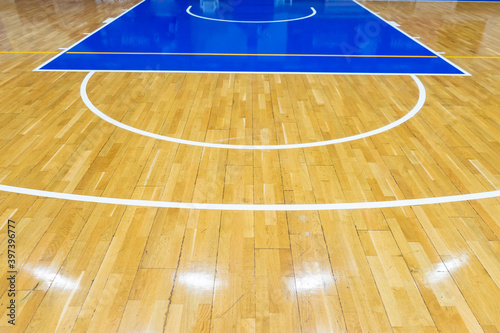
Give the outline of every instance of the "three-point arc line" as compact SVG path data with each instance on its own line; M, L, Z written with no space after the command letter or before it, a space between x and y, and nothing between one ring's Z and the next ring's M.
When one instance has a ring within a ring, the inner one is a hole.
M83 202L146 207L165 208L197 209L208 210L255 211L308 211L331 210L374 209L397 207L437 204L466 201L500 197L500 190L476 193L426 198L383 201L344 203L316 204L227 204L205 203L171 202L103 197L46 191L19 187L0 184L0 191L41 197ZM419 88L420 93L419 101L412 112L417 108L417 113L422 106L425 99L425 90L421 82L414 76L412 76ZM81 92L85 91L86 84L93 73L89 73L82 83L81 88ZM199 145L207 146L212 144L198 142ZM404 117L397 121L401 123L407 120ZM86 92L81 96L85 101ZM279 146L275 149L283 149L284 146ZM180 139L169 138L176 142ZM147 136L157 136L151 133ZM231 145L222 145L226 148ZM120 124L122 128L127 125Z
M3 185L0 185L0 191L41 197L93 203L162 208L176 208L185 209L247 211L305 211L340 210L367 209L374 209L447 203L500 197L500 190L487 192L438 197L428 198L399 200L349 203L315 204L225 204L203 203L170 202L102 197L62 193Z
M323 141L296 144L274 145L245 145L223 144L202 142L180 139L149 132L124 124L110 117L105 114L92 104L87 94L87 85L94 72L90 72L83 80L81 86L80 91L82 99L85 104L91 111L102 119L118 127L131 132L159 140L183 144L210 148L233 149L260 150L293 149L323 146L347 142L369 137L389 130L407 121L419 112L425 103L426 97L426 89L416 75L411 75L418 88L419 94L418 101L411 111L401 118L389 124L374 130L351 136L335 139Z

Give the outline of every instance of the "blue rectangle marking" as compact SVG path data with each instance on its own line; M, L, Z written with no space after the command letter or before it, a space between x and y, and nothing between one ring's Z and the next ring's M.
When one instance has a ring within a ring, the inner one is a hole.
M121 16L38 68L38 70L81 71L133 71L300 73L363 74L400 74L463 75L467 73L359 4L353 1L294 1L292 5L275 5L275 0L203 1L194 3L181 1L157 0L145 0Z

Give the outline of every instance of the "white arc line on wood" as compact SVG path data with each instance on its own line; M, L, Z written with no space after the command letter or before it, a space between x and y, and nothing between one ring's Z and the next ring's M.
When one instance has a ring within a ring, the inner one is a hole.
M0 191L49 198L86 202L121 205L164 208L198 209L211 210L250 211L307 211L330 210L343 210L385 208L423 205L448 203L482 199L500 197L500 190L485 192L428 198L367 202L345 203L317 204L220 204L202 203L170 202L102 197L54 192L17 187L0 184Z
M421 81L414 75L410 75L417 85L419 93L419 97L417 102L413 109L403 117L389 124L374 130L351 136L330 140L296 144L272 145L245 145L223 144L201 142L174 138L157 134L142 130L122 123L106 115L93 105L87 94L87 86L90 79L95 72L89 72L82 82L80 90L82 99L86 106L94 113L102 119L122 129L138 134L160 140L189 145L212 148L233 149L262 150L291 149L315 147L347 142L356 140L372 136L389 130L405 122L417 114L424 105L426 98L426 91Z

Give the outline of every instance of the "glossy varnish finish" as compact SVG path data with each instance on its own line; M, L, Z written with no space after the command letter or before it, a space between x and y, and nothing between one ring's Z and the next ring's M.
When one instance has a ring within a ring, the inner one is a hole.
M148 332L331 332L354 331L377 332L500 332L500 199L381 209L316 211L221 211L155 208L86 203L0 192L0 304L0 330L16 332ZM55 52L76 42L83 32L96 30L107 17L115 17L134 3L117 3L16 1L1 3L0 51L12 52L0 54L0 184L36 189L106 197L222 204L302 204L399 200L500 190L500 58L452 58L473 77L419 77L427 90L426 104L415 117L390 131L357 141L314 148L254 151L196 147L151 139L117 128L90 112L80 98L80 85L86 73L31 72L54 54L13 52ZM313 142L343 137L376 129L404 116L418 101L417 84L408 76L355 76L234 74L96 73L88 84L88 96L98 109L127 125L163 135L195 141L253 145ZM500 57L500 4L401 3L367 2L370 7L431 47L450 56ZM17 319L15 328L7 324L7 218L16 221Z

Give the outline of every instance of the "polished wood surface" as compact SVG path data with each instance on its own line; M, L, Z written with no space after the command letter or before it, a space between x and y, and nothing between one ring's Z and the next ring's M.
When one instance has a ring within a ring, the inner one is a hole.
M0 192L0 332L341 332L500 332L500 202L498 198L408 207L319 211L229 211L139 207L79 202ZM197 147L157 140L116 128L89 111L80 98L80 85L86 73L32 72L38 65L102 25L104 19L117 16L135 2L49 1L20 0L0 2L0 184L58 192L107 197L222 204L302 204L401 200L500 190L500 3L363 2L386 19L398 22L403 29L471 73L472 77L421 76L428 97L419 114L396 128L365 139L322 147L282 150L239 150ZM418 101L418 88L410 76L269 75L243 74L96 73L88 84L88 97L102 112L128 125L162 135L194 141L254 145L316 142L358 134L382 127L404 116ZM16 326L8 325L7 219L16 220L17 300Z

